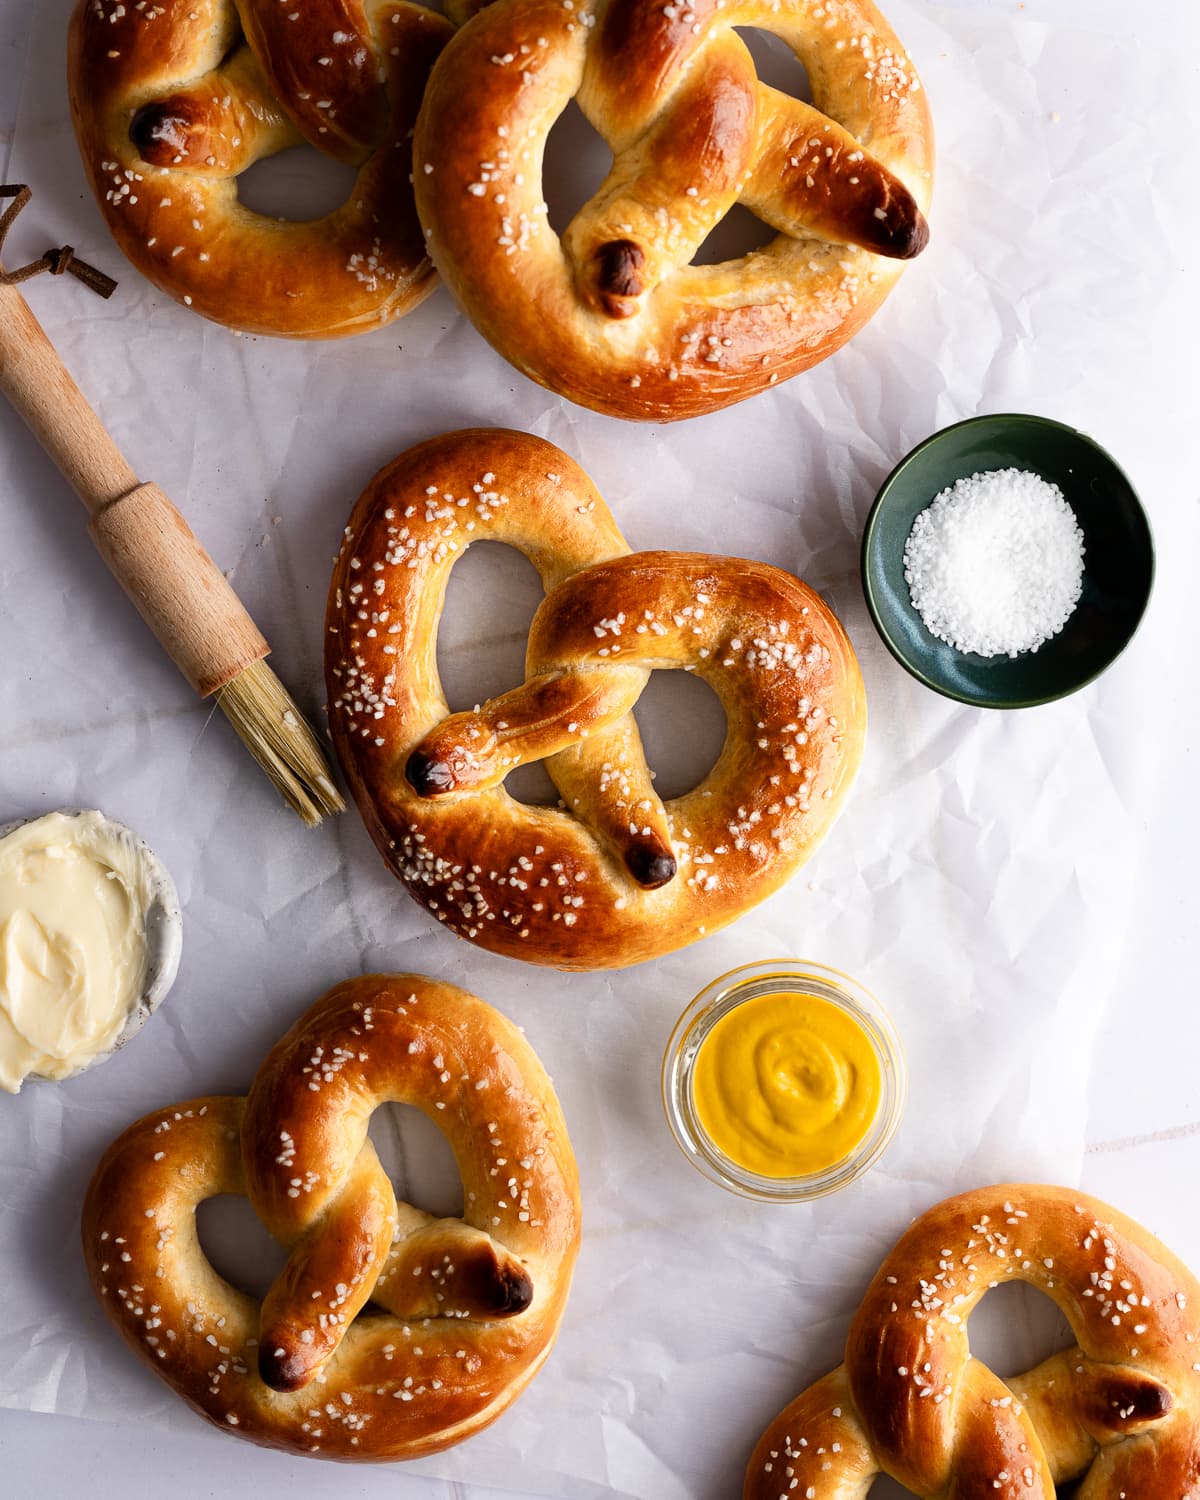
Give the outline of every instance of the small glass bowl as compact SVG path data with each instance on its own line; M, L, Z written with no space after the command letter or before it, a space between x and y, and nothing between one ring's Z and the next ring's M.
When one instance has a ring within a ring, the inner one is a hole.
M819 963L802 960L775 960L741 966L712 981L681 1015L668 1043L662 1069L662 1096L668 1124L684 1156L704 1177L729 1191L760 1202L793 1203L824 1197L854 1182L878 1160L892 1140L902 1113L908 1081L900 1041L885 1011L870 992L846 974ZM849 1155L822 1172L791 1178L765 1177L741 1167L717 1147L702 1127L695 1109L692 1087L693 1069L701 1046L715 1024L734 1008L761 995L782 991L809 994L836 1005L860 1025L875 1049L881 1073L881 1100L867 1133Z

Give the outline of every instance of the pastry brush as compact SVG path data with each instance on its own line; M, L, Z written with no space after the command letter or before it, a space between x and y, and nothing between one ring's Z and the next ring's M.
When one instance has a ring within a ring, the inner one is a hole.
M211 696L288 803L310 827L344 808L319 742L297 706L265 660L269 646L234 591L164 492L156 484L141 482L72 379L16 285L41 270L70 271L105 296L114 283L76 260L68 246L14 273L0 268L0 388L81 499L89 515L89 532L106 563L181 672L201 697ZM15 199L0 220L0 247L12 221L29 198L27 188L0 188L0 196Z

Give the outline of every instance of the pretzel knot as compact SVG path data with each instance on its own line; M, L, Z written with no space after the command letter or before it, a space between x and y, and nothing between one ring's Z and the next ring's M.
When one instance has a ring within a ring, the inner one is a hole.
M208 317L241 330L298 337L336 337L368 330L408 312L435 284L410 190L412 129L429 70L452 28L442 17L403 0L317 0L294 6L274 0L77 0L70 31L69 82L76 133L92 186L111 231L130 260L161 289ZM237 176L259 160L305 141L332 157L360 168L347 203L318 221L289 223L252 212L238 202Z
M584 472L557 447L520 433L482 430L451 434L411 449L376 477L354 510L336 566L327 615L326 669L334 743L375 842L413 896L452 931L496 952L575 970L625 966L673 950L721 927L784 883L829 830L858 768L866 726L863 684L851 646L835 616L813 591L784 571L755 562L674 552L632 553ZM526 683L471 712L450 715L437 672L437 630L450 569L472 540L503 541L526 553L549 591L530 628ZM692 671L717 691L729 729L718 764L693 792L665 802L656 795L631 709L658 668ZM542 759L562 798L558 809L524 806L504 791L503 779L515 766Z
M618 416L667 421L723 407L809 367L839 349L879 307L907 261L925 246L933 159L932 126L913 64L871 0L575 0L497 0L460 31L435 67L418 123L415 147L417 205L439 270L480 330L519 370L578 403ZM614 154L609 177L558 240L543 200L542 160L549 131L573 96ZM815 103L810 106L762 83L737 27L761 28L783 39L807 68ZM708 234L737 202L779 233L765 248L721 265L690 264Z
M880 1268L852 1325L844 1365L798 1397L769 1427L750 1458L744 1500L865 1500L878 1473L885 1471L916 1496L957 1500L1052 1500L1057 1486L1078 1481L1077 1500L1193 1500L1200 1495L1200 1284L1170 1252L1136 1223L1095 1200L1066 1189L1023 1185L986 1188L943 1202L915 1222ZM1025 1281L1052 1297L1068 1321L1078 1345L1005 1382L970 1354L967 1331L970 1313L989 1289L1011 1280Z
M84 1249L94 1290L126 1341L180 1395L214 1423L265 1445L344 1459L410 1458L445 1448L490 1423L520 1394L548 1356L565 1306L579 1239L579 1198L574 1160L553 1087L518 1030L482 1001L452 986L413 975L375 976L345 982L318 1002L269 1053L246 1098L206 1098L156 1112L130 1127L105 1154L89 1187L83 1214ZM417 1105L443 1130L455 1152L467 1204L462 1219L437 1219L397 1200L366 1133L371 1112L387 1100ZM288 1262L261 1305L220 1279L198 1244L194 1212L201 1201L221 1193L246 1194L264 1224L290 1251Z

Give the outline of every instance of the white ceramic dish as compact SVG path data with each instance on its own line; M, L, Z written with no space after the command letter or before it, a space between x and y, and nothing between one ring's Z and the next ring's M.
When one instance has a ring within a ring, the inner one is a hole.
M133 852L143 868L152 897L146 916L146 966L142 991L114 1045L60 1079L50 1079L37 1074L29 1074L29 1082L58 1083L74 1077L108 1060L134 1037L166 997L176 978L182 952L182 916L176 887L168 871L143 839L125 825L99 812L107 832ZM14 831L48 814L40 813L0 824L0 843ZM49 809L69 818L82 816L93 810L76 808Z

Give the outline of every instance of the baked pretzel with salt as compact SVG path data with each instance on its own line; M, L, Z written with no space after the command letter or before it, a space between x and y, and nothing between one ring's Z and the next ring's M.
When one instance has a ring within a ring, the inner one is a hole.
M562 450L523 433L478 429L442 436L408 451L375 477L353 512L334 571L326 621L326 675L334 745L374 841L411 894L451 931L495 952L568 969L623 967L675 949L717 930L778 888L802 865L830 829L858 769L865 733L865 697L857 661L841 625L818 595L792 575L758 562L677 552L632 553L588 477ZM450 715L437 670L437 633L450 571L471 541L508 542L535 564L548 591L531 624L524 684L470 712ZM728 733L718 763L695 790L664 802L654 790L632 710L655 669L693 671L716 691L726 712ZM527 806L511 798L502 782L514 767L542 759L562 798L559 808Z
M851 1326L845 1363L784 1408L759 1441L747 1469L743 1500L866 1500L876 1476L885 1472L923 1500L988 1496L1000 1500L1053 1500L1057 1486L1078 1482L1077 1500L1196 1500L1200 1495L1200 1283L1160 1242L1128 1217L1071 1189L1008 1184L970 1192L937 1205L914 1223L880 1267ZM1022 1280L1054 1299L1078 1343L1018 1377L1002 1380L970 1353L969 1316L989 1288Z
M617 416L660 421L697 415L730 404L810 367L839 349L878 309L908 260L925 247L933 163L932 128L924 94L909 57L871 0L495 0L459 31L435 66L418 122L414 158L418 209L437 268L482 334L523 373L580 404ZM543 199L542 160L549 132L573 97L614 154L608 178L558 239ZM812 106L762 83L737 28L760 28L784 40L808 70ZM721 265L690 264L707 235L737 202L778 232L767 246Z
M112 234L133 264L162 290L208 318L242 331L308 338L331 338L367 331L404 314L436 284L410 191L411 133L430 67L452 29L443 17L404 0L308 0L302 7L271 0L78 0L69 31L69 86L76 136L93 189ZM360 170L344 205L311 222L286 222L249 210L238 201L237 177L257 161L304 142Z
M206 1098L157 1111L130 1127L106 1152L89 1187L83 1214L83 1245L94 1290L109 1317L134 1351L185 1400L221 1428L266 1446L343 1459L405 1459L437 1451L474 1434L501 1414L530 1382L550 1352L567 1299L580 1233L579 1192L573 1155L552 1085L522 1033L484 1002L453 986L415 975L374 975L345 982L320 1000L268 1054L246 1098ZM438 1219L397 1200L366 1132L372 1111L388 1100L416 1105L442 1129L455 1153L466 1199L462 1219ZM265 1225L290 1251L288 1262L261 1305L220 1278L200 1248L194 1213L203 1200L222 1193L245 1194Z

